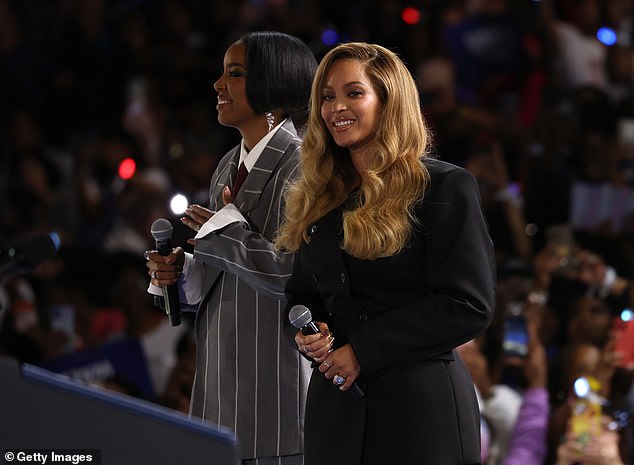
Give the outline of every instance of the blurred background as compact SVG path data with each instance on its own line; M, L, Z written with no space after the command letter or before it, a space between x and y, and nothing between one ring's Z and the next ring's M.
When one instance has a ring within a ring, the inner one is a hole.
M155 245L149 229L155 218L168 218L174 226L173 244L183 245L192 234L178 220L187 203L208 204L209 179L220 157L239 141L237 131L217 124L213 83L220 76L225 48L248 30L278 30L295 35L308 43L318 60L335 44L347 41L376 42L393 50L403 58L420 87L421 102L433 139L432 155L470 170L480 182L482 201L496 249L499 274L498 306L495 321L476 346L486 362L487 385L506 385L520 396L527 383L503 352L508 310L535 304L541 307L522 316L535 323L547 356L546 368L561 374L546 381L552 409L564 404L571 388L557 367L570 366L569 351L582 343L612 354L615 322L631 321L631 280L634 270L634 59L631 0L347 0L0 0L0 249L4 252L19 238L55 231L62 238L59 252L32 271L0 276L0 352L102 386L186 412L193 373L192 317L185 315L183 325L171 328L146 291L148 279L143 252ZM631 371L614 366L610 375L624 375L619 388L605 394L626 411L632 412ZM508 444L500 432L496 451L488 463L499 463ZM591 318L605 315L602 326Z

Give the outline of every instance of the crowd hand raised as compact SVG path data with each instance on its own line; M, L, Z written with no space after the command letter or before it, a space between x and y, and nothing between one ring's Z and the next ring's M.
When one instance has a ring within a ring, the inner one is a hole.
M525 357L523 366L525 375L528 382L528 386L534 388L545 388L547 385L547 360L544 346L539 338L538 332L538 324L529 320L527 323L527 330L529 338L527 357Z
M321 363L332 349L334 338L329 330L328 325L322 322L315 322L320 332L316 334L305 335L300 331L297 332L295 336L295 341L299 350L306 355L318 363Z
M601 285L605 277L607 268L606 264L601 256L588 250L582 249L577 251L575 258L578 265L578 276L573 276L589 285Z
M148 273L151 278L151 283L157 286L163 286L175 284L182 272L185 258L184 251L181 247L175 247L168 256L161 255L155 250L149 250L145 252L145 257L147 261L146 265L148 269Z
M319 366L319 371L324 374L326 379L332 379L334 384L339 387L340 390L345 391L349 389L361 372L360 367L352 346L348 343L337 349L328 353L324 360ZM337 377L341 377L346 381L342 384L336 383Z
M551 284L552 276L559 268L559 260L552 249L552 247L547 245L536 254L533 259L533 265L535 281L535 288L538 290L548 290Z
M573 465L579 463L590 465L623 465L619 450L619 437L618 432L604 429L598 434L591 437L589 442L585 444L580 444L578 440L570 433L566 434L566 439L559 447L557 451L557 460L556 465Z

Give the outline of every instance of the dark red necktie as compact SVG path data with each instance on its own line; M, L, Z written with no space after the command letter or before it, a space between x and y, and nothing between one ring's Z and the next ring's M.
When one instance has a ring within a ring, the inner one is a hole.
M248 174L248 171L246 167L243 162L241 162L238 170L236 176L233 186L232 192L233 196L237 195L238 192L243 182Z

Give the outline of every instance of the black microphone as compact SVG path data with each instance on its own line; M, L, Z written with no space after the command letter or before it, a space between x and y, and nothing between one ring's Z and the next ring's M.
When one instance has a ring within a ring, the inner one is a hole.
M173 229L171 223L167 220L162 218L154 221L151 226L151 233L155 240L158 253L163 256L167 256L172 252L171 237ZM180 307L178 288L176 284L162 286L162 288L165 310L170 322L170 326L177 326L181 324Z
M0 279L6 275L31 271L44 261L55 256L60 246L60 236L55 232L38 235L32 235L18 239L11 245L0 251Z
M294 305L289 312L289 320L292 326L300 330L305 335L316 334L320 332L316 324L312 320L312 316L310 311L305 305ZM364 392L355 381L349 388L350 393L355 399L359 400L365 396Z

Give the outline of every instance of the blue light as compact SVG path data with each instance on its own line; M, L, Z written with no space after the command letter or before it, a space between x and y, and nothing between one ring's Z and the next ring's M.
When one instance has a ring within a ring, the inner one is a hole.
M324 30L321 37L322 41L325 45L330 46L335 45L338 41L338 35L336 31L332 29L327 29L325 30Z
M61 239L58 233L54 231L53 231L48 234L50 239L52 241L56 251L59 250L61 243Z
M614 30L606 27L601 27L597 32L596 36L599 41L608 46L611 46L615 44L617 40L617 36Z
M627 321L631 321L634 317L634 313L631 309L627 308L623 310L622 311L620 316L622 320L622 321L627 322Z

